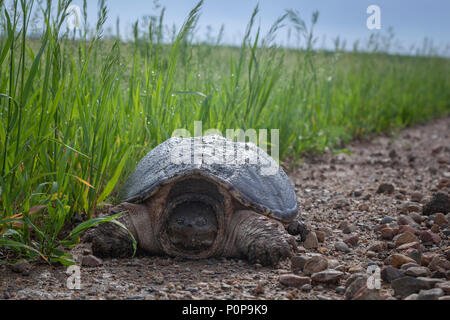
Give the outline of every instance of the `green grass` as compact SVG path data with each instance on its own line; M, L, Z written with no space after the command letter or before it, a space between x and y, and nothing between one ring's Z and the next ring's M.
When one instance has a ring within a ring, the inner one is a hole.
M107 17L107 7L100 0L98 24L91 30L84 29L75 35L62 29L66 10L71 1L60 1L52 8L45 3L41 9L34 0L12 0L13 6L5 6L0 0L0 112L1 116L0 129L0 244L14 249L18 256L40 257L51 262L63 262L71 258L62 249L77 242L79 232L63 237L62 227L78 213L92 219L97 208L103 201L112 201L120 186L146 152L171 136L174 129L185 128L193 132L194 121L203 121L203 129L280 129L280 159L297 159L305 152L318 152L341 145L356 137L403 127L448 113L450 109L450 60L431 55L411 56L390 55L383 52L384 39L375 38L365 51L344 52L338 48L334 51L312 50L314 39L313 29L318 17L314 15L309 25L291 10L277 19L268 34L261 34L254 22L257 15L257 9L249 16L250 20L242 45L238 47L220 46L220 36L206 44L192 41L201 6L194 8L177 34L171 37L164 33L164 9L152 19L144 32L135 25L134 40L126 43L114 38L102 38L103 25ZM272 41L281 24L289 24L298 34L303 49L278 48ZM45 26L40 40L27 38L32 8L42 10ZM91 219L83 228L103 221Z

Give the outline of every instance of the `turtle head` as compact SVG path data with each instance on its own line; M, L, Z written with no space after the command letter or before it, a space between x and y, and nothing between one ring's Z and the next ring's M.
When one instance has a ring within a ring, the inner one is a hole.
M199 201L192 201L182 202L173 208L169 214L167 230L169 241L176 247L182 250L195 251L201 251L211 247L217 235L218 225L215 211L209 204Z
M163 233L164 243L167 243L167 250L177 255L192 257L193 256L203 256L220 242L219 236L223 224L222 220L224 214L223 199L214 183L201 177L187 177L178 181L174 182L165 202L164 227L162 233Z

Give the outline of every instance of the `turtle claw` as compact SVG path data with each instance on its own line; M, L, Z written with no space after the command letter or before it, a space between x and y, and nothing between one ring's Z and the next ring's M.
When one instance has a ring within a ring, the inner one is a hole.
M241 211L236 214L236 236L236 246L239 253L243 255L252 263L258 263L264 266L277 266L281 260L291 257L295 248L295 241L291 236L287 234L283 226L278 222L251 211Z

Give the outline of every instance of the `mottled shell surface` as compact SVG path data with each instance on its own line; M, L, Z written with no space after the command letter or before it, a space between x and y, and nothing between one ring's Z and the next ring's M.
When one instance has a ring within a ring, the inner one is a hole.
M259 213L287 222L292 220L297 216L298 206L295 191L287 175L267 153L252 143L235 142L218 135L211 135L202 137L188 138L173 137L154 148L141 160L127 180L122 190L121 195L122 201L138 203L144 201L153 195L164 185L186 176L198 176L210 179L228 190L243 205Z

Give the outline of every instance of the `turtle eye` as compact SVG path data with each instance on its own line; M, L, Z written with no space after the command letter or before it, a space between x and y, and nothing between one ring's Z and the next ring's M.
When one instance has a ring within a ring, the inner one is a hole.
M207 223L207 219L203 217L201 217L197 219L196 222L197 226L205 226Z

